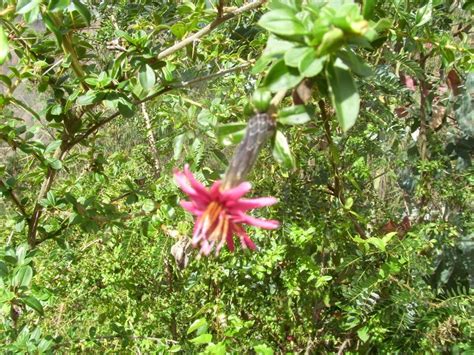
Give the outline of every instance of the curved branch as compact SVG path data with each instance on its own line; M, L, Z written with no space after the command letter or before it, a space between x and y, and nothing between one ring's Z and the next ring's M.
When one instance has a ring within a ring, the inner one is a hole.
M211 32L215 28L221 24L247 11L256 9L262 5L267 1L265 0L259 0L249 3L226 14L223 16L219 16L213 21L209 24L197 32L187 37L181 41L159 53L157 57L160 60L174 53L190 44L196 40Z

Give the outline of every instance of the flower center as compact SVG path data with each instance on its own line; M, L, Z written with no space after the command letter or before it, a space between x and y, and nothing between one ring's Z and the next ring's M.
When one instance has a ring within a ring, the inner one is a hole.
M227 235L229 228L229 220L224 207L218 202L214 201L210 203L201 217L202 219L202 231L201 233L205 235L208 241L220 241Z

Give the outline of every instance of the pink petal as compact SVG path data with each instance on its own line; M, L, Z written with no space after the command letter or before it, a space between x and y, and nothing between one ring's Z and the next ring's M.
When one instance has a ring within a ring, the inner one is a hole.
M235 230L236 232L240 237L240 239L242 246L244 249L248 247L249 249L254 250L256 249L256 245L254 243L249 237L245 231L239 226L235 226Z
M233 232L234 232L232 224L229 224L229 229L226 238L228 248L232 253L234 250L234 245L233 236Z
M273 197L261 197L263 198L247 199L240 199L236 201L231 201L227 204L225 205L229 208L236 209L243 211L268 206L270 206L278 202L278 199L277 199Z
M217 200L217 199L220 194L220 190L221 182L222 181L218 180L214 182L210 189L209 193L211 200Z
M279 227L279 222L275 220L269 220L252 217L243 213L239 213L239 218L240 216L239 222L245 223L251 225L261 228L266 229L275 229Z
M190 183L192 188L199 194L202 195L209 196L209 192L208 191L202 183L197 180L189 169L189 165L187 163L184 168L184 173Z
M221 192L222 197L226 200L237 200L248 192L249 192L251 188L251 184L248 182L244 182L239 185L238 186Z
M174 177L175 181L182 191L189 195L193 195L192 196L196 195L196 191L192 188L189 185L184 174L176 169L174 172Z
M204 211L196 207L196 206L193 202L187 201L182 200L181 202L180 200L180 205L186 210L198 216L201 216L204 212Z

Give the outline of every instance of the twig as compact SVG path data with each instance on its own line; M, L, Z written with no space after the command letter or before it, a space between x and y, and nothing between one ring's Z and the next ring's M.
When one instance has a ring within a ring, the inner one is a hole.
M197 32L187 37L181 41L163 51L158 54L157 58L160 60L174 53L190 44L196 40L211 32L215 28L219 25L226 21L235 17L247 11L253 10L261 6L267 0L258 0L251 3L249 3L226 14L223 16L219 16L212 22Z
M350 344L351 338L346 338L341 345L338 350L338 351L337 355L341 355L344 354L344 351L346 347Z
M3 181L0 180L0 186L8 190L8 194L13 203L16 205L20 212L23 217L27 220L28 220L28 215L24 207L21 203L19 199L16 195L14 191L8 188Z

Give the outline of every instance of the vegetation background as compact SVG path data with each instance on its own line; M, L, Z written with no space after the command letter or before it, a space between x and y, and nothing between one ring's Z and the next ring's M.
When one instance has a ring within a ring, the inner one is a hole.
M229 353L468 353L472 352L474 267L472 154L474 148L472 38L472 0L318 1L314 0L232 1L202 0L186 1L0 0L0 212L0 307L0 346L5 353L101 352L222 354ZM277 132L261 153L250 177L254 196L276 196L280 203L255 215L280 220L281 228L271 232L248 228L258 251L222 251L218 257L202 257L188 244L194 220L178 205L183 196L173 181L172 171L188 162L196 176L208 185L222 176L252 114L266 110L273 95L287 92L276 113Z

